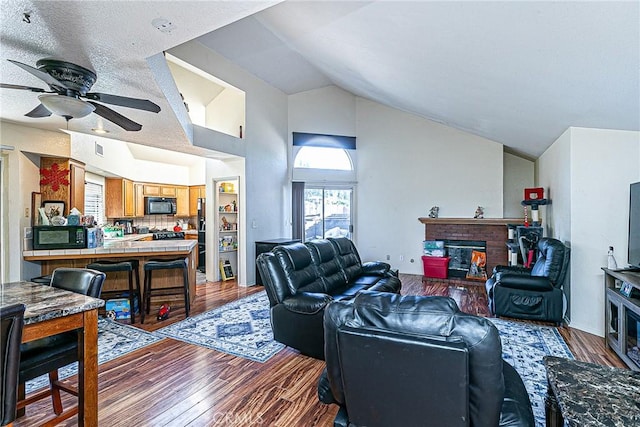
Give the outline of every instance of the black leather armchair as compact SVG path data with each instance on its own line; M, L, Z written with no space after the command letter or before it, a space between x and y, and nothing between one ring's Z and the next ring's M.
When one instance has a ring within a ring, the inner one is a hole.
M0 365L1 369L0 384L0 391L2 398L2 402L0 402L0 426L10 425L16 419L16 408L18 392L18 378L20 358L20 346L24 321L25 304L14 304L0 307L0 340L1 344Z
M333 301L326 309L324 315L326 367L318 382L318 396L322 403L339 405L340 409L334 421L334 426L363 426L372 427L429 425L489 427L504 426L534 426L534 419L529 398L522 380L513 367L503 361L501 343L497 328L487 319L460 312L454 300L446 297L402 296L386 293L363 291L351 301Z
M538 254L536 262L531 269L520 267L496 266L492 277L487 280L486 287L490 311L495 315L532 320L555 322L557 324L561 323L564 315L565 296L562 289L569 267L570 249L557 239L551 238L541 238L537 245Z
M61 415L63 411L60 395L61 390L76 395L78 391L58 380L58 369L79 360L78 331L70 331L22 344L19 377L19 400L18 407L20 411L19 415L24 412L23 408L29 404L52 395L55 415ZM58 268L52 273L51 286L97 298L99 299L106 274L95 270L78 268ZM32 394L25 399L25 382L48 373L51 388ZM70 416L77 414L77 409L64 414Z
M381 262L361 263L354 246L350 240L341 238L333 240L318 240L305 243L297 243L275 247L271 252L260 254L256 261L270 302L271 312L271 323L275 340L298 350L303 354L319 359L324 359L323 309L332 301L350 299L363 289L372 289L389 292L400 292L401 281L390 272L390 265Z

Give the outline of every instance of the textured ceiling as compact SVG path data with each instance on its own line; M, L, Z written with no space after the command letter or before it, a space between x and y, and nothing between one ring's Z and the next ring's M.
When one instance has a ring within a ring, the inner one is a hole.
M279 4L243 1L115 1L27 1L1 0L0 82L45 87L39 80L5 60L10 58L32 65L40 58L55 56L96 70L99 78L92 90L120 95L148 98L163 107L159 115L119 107L114 109L144 125L141 132L124 132L105 121L109 137L186 152L201 153L201 149L190 146L185 130L151 71L152 58L167 49L195 38L267 82L289 94L334 84L357 95L500 142L515 152L536 158L569 126L640 130L640 11L638 2L554 2L378 1L368 2L288 1ZM3 119L51 129L66 127L63 118L33 119L22 116L37 105L36 93L2 88L0 106ZM100 125L98 116L92 115L69 122L69 129L87 133ZM166 18L173 31L162 33L150 23L157 18ZM31 11L31 24L22 21L24 11Z

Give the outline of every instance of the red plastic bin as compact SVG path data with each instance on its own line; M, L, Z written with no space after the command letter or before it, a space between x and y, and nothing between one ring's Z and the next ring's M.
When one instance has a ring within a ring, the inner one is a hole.
M440 278L444 279L448 277L448 264L451 257L440 257L422 256L423 265L424 269L424 276L431 278Z

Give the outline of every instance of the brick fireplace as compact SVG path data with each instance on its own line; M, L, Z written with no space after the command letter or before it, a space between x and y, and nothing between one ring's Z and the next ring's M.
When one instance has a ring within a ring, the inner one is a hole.
M508 231L507 224L522 224L522 219L511 219L487 218L483 219L463 218L418 218L425 226L425 240L448 240L471 241L484 241L486 245L486 272L490 276L495 265L508 265L508 249L506 245L508 238ZM436 279L424 278L423 281L445 282L468 281L462 278ZM480 284L477 280L472 282Z

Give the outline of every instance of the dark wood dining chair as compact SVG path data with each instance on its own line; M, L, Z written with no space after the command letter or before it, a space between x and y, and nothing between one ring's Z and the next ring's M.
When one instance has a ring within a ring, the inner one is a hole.
M77 414L78 410L77 406L63 413L60 391L64 391L75 396L79 395L77 388L58 378L58 369L71 363L79 361L78 330L63 333L22 344L19 377L19 386L18 417L24 415L24 408L28 405L51 395L54 412L57 416L57 420L61 421ZM101 295L102 287L106 276L105 273L90 269L76 268L59 268L53 271L51 286L97 298ZM25 382L45 374L49 374L49 388L29 395L25 397Z

